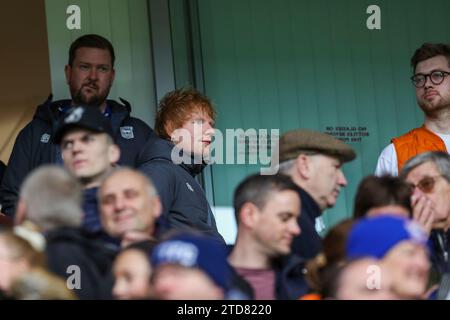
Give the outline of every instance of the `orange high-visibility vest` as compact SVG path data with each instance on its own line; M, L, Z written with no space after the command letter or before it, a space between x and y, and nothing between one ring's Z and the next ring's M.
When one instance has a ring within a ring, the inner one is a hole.
M398 173L405 163L411 158L419 154L424 152L435 151L440 151L447 152L447 150L444 141L438 136L423 126L422 127L414 129L407 133L399 137L391 139L391 141L394 145L396 151L398 164Z

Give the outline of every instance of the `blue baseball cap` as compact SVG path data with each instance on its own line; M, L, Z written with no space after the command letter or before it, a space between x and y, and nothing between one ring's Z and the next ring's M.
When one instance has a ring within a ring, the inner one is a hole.
M195 234L179 234L157 245L154 249L151 256L151 263L154 268L164 264L175 264L190 268L198 268L204 272L220 287L226 291L230 288L231 272L227 259L227 251L225 245L221 244L216 240L212 238Z
M373 257L379 259L383 258L393 247L403 241L411 241L419 244L425 247L427 242L427 235L420 225L415 222L415 221L396 216L383 215L380 216L362 219L353 226L348 237L346 247L346 254L348 258Z

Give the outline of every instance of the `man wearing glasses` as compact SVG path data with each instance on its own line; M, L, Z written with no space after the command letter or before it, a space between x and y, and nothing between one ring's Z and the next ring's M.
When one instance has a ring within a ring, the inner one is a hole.
M414 219L420 221L422 216L428 216L427 211L431 212L432 219L430 240L431 248L430 256L432 264L432 271L437 275L450 272L449 256L450 250L450 234L449 230L450 226L450 157L448 153L444 152L426 152L418 155L407 161L400 172L400 177L406 180L413 187L412 202Z
M425 43L416 51L411 59L411 64L413 68L414 74L411 78L412 82L415 87L416 98L419 105L425 115L425 121L422 127L416 128L405 134L399 137L392 139L392 143L383 150L379 157L376 170L376 175L390 174L396 177L407 160L422 152L435 151L449 152L450 148L450 76L450 46L443 44L435 44Z

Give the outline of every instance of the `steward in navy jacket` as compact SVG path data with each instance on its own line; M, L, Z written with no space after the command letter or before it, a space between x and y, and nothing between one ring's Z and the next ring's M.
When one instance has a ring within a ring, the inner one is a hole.
M20 132L15 142L2 183L0 193L0 199L2 206L2 212L8 216L13 217L20 187L27 174L38 166L48 163L63 163L59 146L53 144L53 138L57 121L71 105L71 100L63 100L52 102L52 95L46 102L38 107L32 120ZM105 115L109 117L115 134L115 142L120 146L121 154L118 164L137 168L141 164L140 153L144 144L150 139L157 137L151 128L141 120L130 116L131 106L127 101L120 99L123 104L108 99Z
M166 231L172 229L184 230L189 229L197 230L205 234L224 242L223 238L218 232L214 216L206 198L205 193L199 183L195 180L195 176L201 172L206 165L204 164L185 164L187 163L176 164L172 162L171 157L172 150L175 146L172 142L159 138L146 145L145 149L142 154L142 158L147 159L147 162L138 169L150 177L158 192L162 205L163 209L161 217L158 222L158 234L160 235Z

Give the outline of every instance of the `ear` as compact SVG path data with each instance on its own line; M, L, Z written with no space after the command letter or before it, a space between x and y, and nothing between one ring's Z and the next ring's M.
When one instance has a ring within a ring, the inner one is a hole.
M152 202L153 210L153 214L156 220L161 215L162 211L162 205L159 197L157 196L153 196Z
M254 225L255 226L259 219L260 212L258 208L253 203L247 202L242 207L239 213L240 223L244 226L249 229L253 229Z
M295 163L296 169L299 174L302 178L304 180L310 179L312 175L312 165L310 157L304 154L300 154L297 158Z
M66 83L69 84L71 76L72 67L70 65L66 65L65 68L65 73Z
M115 144L113 144L108 147L109 161L111 165L113 165L117 163L119 161L120 157L120 151L119 147Z
M26 217L26 203L22 200L24 199L19 199L16 210L16 212L14 220L14 224L16 225L20 225L25 221Z

